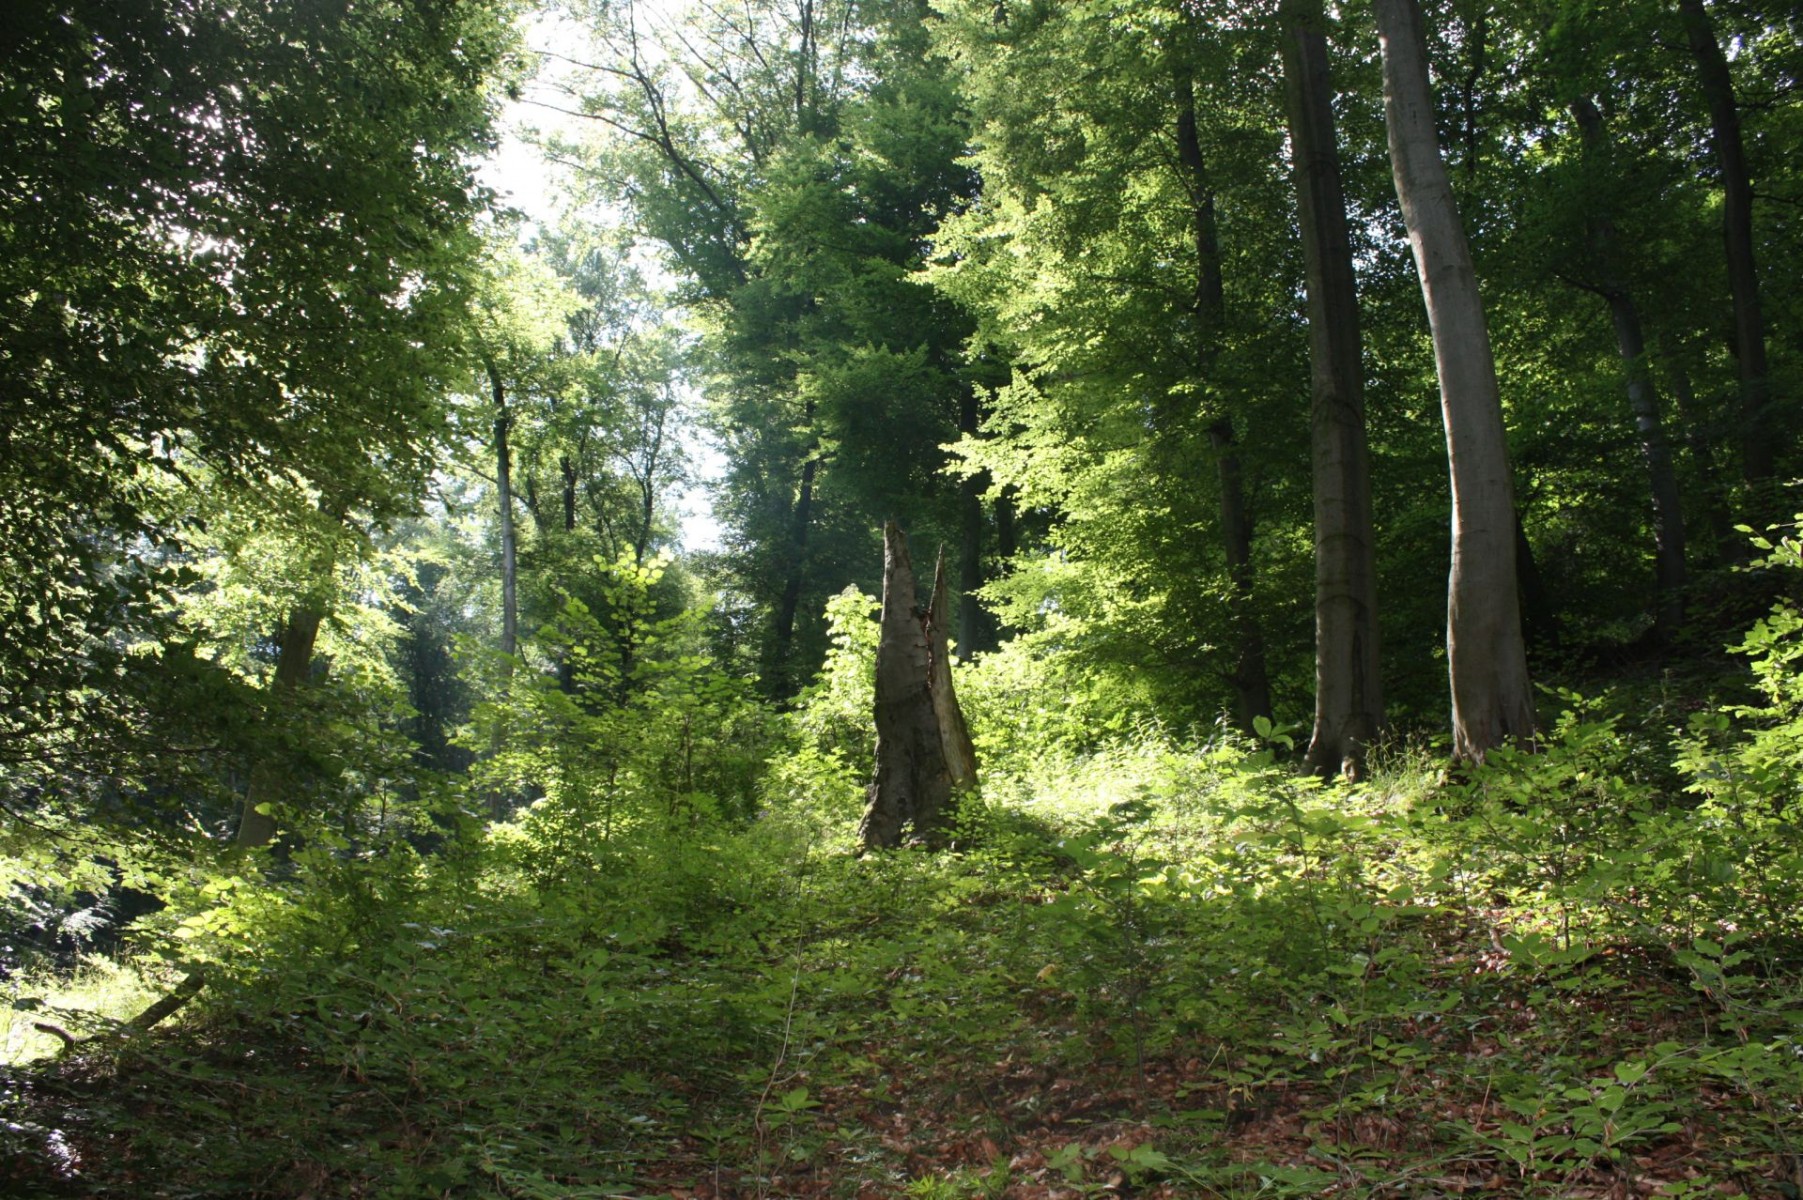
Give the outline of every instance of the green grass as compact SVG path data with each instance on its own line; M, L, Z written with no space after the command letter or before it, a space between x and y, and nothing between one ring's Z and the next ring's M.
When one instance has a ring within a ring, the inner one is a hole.
M37 1022L56 1024L78 1039L103 1031L114 1023L130 1019L162 994L165 988L158 978L131 964L97 956L84 959L70 972L39 968L23 972L5 982L5 1004L0 1006L0 1063L15 1065L55 1056L63 1050L63 1041L34 1027Z
M606 838L597 811L535 807L512 826L433 853L298 859L295 879L234 888L193 938L222 963L185 1026L26 1070L0 1112L0 1140L48 1195L131 1194L149 1184L193 1196L596 1197L1046 1197L1056 1195L1417 1197L1471 1190L1519 1198L1609 1194L1627 1179L1644 1195L1766 1194L1792 1177L1803 1140L1803 1060L1796 1053L1803 982L1791 871L1753 869L1791 844L1750 809L1708 810L1634 767L1652 756L1642 735L1576 717L1551 734L1546 753L1462 778L1442 778L1419 753L1393 752L1366 788L1322 787L1244 743L1186 747L1148 738L1095 754L994 769L951 850L854 857L844 849L844 807L773 806L749 826L634 823ZM125 1017L147 997L141 981L91 964L89 1003ZM1727 875L1691 851L1704 839L1741 866ZM76 1007L71 993L42 987L49 1005Z

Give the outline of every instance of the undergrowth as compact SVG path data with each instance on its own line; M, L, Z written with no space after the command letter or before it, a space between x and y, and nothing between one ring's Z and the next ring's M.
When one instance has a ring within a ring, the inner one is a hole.
M222 964L199 1020L150 1040L95 1046L58 1066L8 1076L10 1187L54 1194L231 1196L1378 1195L1770 1194L1793 1176L1803 1136L1795 879L1761 869L1733 877L1691 846L1708 804L1680 808L1634 784L1625 762L1643 749L1605 716L1573 709L1548 749L1433 788L1409 762L1356 790L1297 778L1274 751L1225 739L1186 749L1152 737L997 779L969 803L953 850L856 858L836 842L838 818L794 804L746 827L641 827L573 843L568 813L551 834L531 814L424 856L398 845L361 861L304 856L286 884L242 884L182 930Z
M1803 624L1782 607L1747 639L1761 697L1730 708L1699 703L1676 729L1640 697L1552 694L1543 745L1452 775L1419 747L1386 747L1366 785L1325 784L1294 772L1288 731L1264 726L1259 740L1136 729L1100 746L1082 743L1082 706L1038 704L1006 655L964 678L989 759L949 849L856 856L849 842L863 762L851 733L863 663L849 596L840 648L753 798L637 806L617 787L551 793L501 824L447 817L434 843L313 841L284 860L217 877L148 923L142 951L169 968L203 966L210 982L185 1023L127 1039L102 1020L70 1057L5 1070L0 1185L8 1194L217 1197L1306 1197L1799 1195L1803 1175L1803 840L1798 839ZM21 1014L64 1006L14 982Z
M66 1047L62 1039L37 1027L44 1024L54 1025L75 1037L97 1033L142 1011L165 990L169 982L156 973L146 973L137 963L93 954L65 971L39 964L17 972L4 981L7 1003L0 1010L0 1064L21 1064L57 1055Z

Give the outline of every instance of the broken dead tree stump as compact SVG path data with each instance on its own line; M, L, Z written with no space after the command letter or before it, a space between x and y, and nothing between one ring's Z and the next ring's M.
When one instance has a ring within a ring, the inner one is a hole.
M895 847L908 837L930 845L942 843L951 820L955 795L976 783L975 751L953 690L947 629L954 617L947 598L943 551L938 557L931 606L923 611L917 603L915 580L904 533L892 522L885 526L884 584L875 683L876 765L858 838L865 849Z

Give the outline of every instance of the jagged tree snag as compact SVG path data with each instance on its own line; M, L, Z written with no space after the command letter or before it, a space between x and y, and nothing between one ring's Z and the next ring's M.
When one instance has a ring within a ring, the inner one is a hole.
M947 598L943 554L937 563L931 606L923 611L917 603L915 583L905 533L892 522L885 526L884 586L875 679L876 767L859 836L865 849L895 847L908 834L930 844L942 838L954 795L976 782L976 756L952 686L947 630L954 617Z

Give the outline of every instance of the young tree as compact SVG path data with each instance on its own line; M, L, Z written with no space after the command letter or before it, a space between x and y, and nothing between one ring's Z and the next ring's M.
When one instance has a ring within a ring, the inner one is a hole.
M1451 488L1452 557L1449 578L1446 647L1451 684L1454 751L1456 758L1481 762L1488 751L1507 742L1531 740L1535 721L1522 632L1515 563L1515 509L1500 395L1476 273L1438 143L1421 16L1414 0L1374 0L1383 62L1385 119L1394 178L1428 316L1440 388Z
M1303 363L1288 202L1275 163L1283 157L1276 96L1249 83L1233 65L1276 48L1263 24L1205 23L1175 4L1133 10L973 4L948 5L936 36L959 69L971 103L984 198L942 222L933 279L977 318L979 343L1012 367L992 395L986 437L963 440L958 450L1050 528L1044 539L1057 554L1023 555L995 590L1015 627L1053 638L1082 668L1177 722L1214 721L1224 709L1242 726L1271 715L1273 690L1296 687L1295 573L1307 567L1294 539L1264 535L1287 527L1304 500L1295 472L1307 462L1284 433Z

